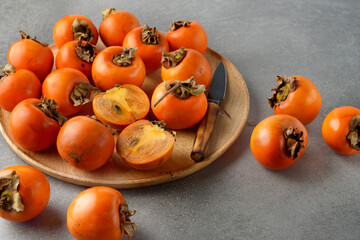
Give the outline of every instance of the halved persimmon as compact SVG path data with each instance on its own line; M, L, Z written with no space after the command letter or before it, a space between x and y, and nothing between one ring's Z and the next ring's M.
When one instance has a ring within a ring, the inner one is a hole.
M96 116L100 121L118 130L122 130L126 126L136 121L137 120L145 118L148 113L150 106L150 101L148 97L144 91L140 88L134 85L130 84L126 84L119 86L115 87L103 93L97 94L93 100L93 109Z
M151 122L147 120L139 120L126 127L120 134L116 143L116 150L118 155L131 167L138 170L151 170L159 167L169 159L173 150L175 139L175 134L166 130L166 128L163 122Z

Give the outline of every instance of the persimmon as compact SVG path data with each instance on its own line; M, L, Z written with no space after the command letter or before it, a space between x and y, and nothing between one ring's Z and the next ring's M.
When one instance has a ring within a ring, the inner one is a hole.
M58 106L53 99L43 99L43 100L32 98L28 98L19 103L12 111L9 120L9 128L12 139L16 144L25 149L32 151L41 151L47 149L55 143L60 127L67 119L56 111Z
M127 11L121 10L119 11L114 8L109 8L101 12L103 15L103 19L99 27L99 33L102 40L106 47L113 46L122 46L124 39L128 32L135 28L140 27L140 24L137 18L131 13Z
M169 52L169 46L165 36L161 32L157 31L155 27L151 28L146 23L145 26L138 27L131 30L126 36L123 42L123 46L126 48L138 48L137 54L140 56L144 63L146 68L146 72L149 73L153 72L157 70L161 67L162 52Z
M322 127L322 134L323 138L329 147L338 153L342 154L349 155L360 153L360 109L350 106L343 106L334 109L326 116L323 122Z
M16 222L25 222L37 216L44 210L48 203L50 196L50 186L48 181L44 174L38 170L32 167L23 165L15 165L6 168L0 171L0 183L1 181L0 190L0 217L4 218L4 219Z
M138 170L150 170L158 168L166 162L170 157L173 150L175 139L174 132L169 132L165 127L164 122L151 122L147 120L139 120L129 125L120 133L116 143L116 150L118 155L131 167Z
M144 91L140 88L134 85L130 84L126 84L119 86L115 87L103 93L98 94L94 97L93 102L93 109L96 116L100 121L107 125L109 125L113 128L120 130L131 123L135 122L135 121L146 117L150 108L150 102L148 97Z
M90 96L93 89L95 88L90 85L89 81L85 75L77 69L69 68L61 68L50 73L44 81L42 87L42 95L47 98L54 99L58 105L58 110L62 115L67 116L71 116L81 111L86 103L90 102Z
M53 54L47 43L41 42L36 39L31 37L22 31L20 31L21 37L22 39L17 41L10 46L7 57L8 63L15 67L15 71L22 69L27 69L33 72L39 79L42 82L51 71L53 66L54 58Z
M263 166L270 169L277 170L283 169L288 167L295 163L305 152L307 145L308 137L307 132L303 124L299 120L292 116L284 114L278 114L269 117L261 121L254 129L251 136L250 145L251 150L256 160Z
M96 45L98 38L98 33L97 29L93 23L88 17L81 15L68 15L58 20L54 27L53 32L53 39L56 46L59 49L67 42L80 39L80 37L85 41L89 42L93 45Z
M211 68L206 58L201 54L197 51L192 49L186 49L182 47L175 51L168 53L163 53L162 62L161 73L161 77L163 81L177 80L186 80L193 76L198 84L206 85L204 86L208 88L211 78Z
M116 240L120 240L124 234L128 235L128 239L132 237L136 227L135 223L131 222L130 217L135 214L135 210L129 210L128 205L126 201L120 192L112 188L101 186L86 189L74 198L70 205L67 212L67 226L69 231L75 239L80 239L84 240L91 239Z
M136 49L132 48L127 49L119 46L113 46L105 49L98 54L93 63L92 70L92 77L94 82L97 87L103 91L113 88L117 84L132 84L141 87L145 79L146 75L146 71L145 66Z
M0 106L7 111L11 112L15 106L23 100L29 98L40 98L41 85L40 81L34 73L29 70L25 69L21 69L15 72L15 68L12 65L8 64L1 68L4 74L0 80Z
M152 110L155 116L159 120L163 120L170 129L183 129L191 127L198 123L205 115L208 107L207 99L204 93L206 89L204 85L197 84L193 77L185 81L178 81L176 80L170 83L164 82L160 83L154 90L151 100Z
M320 110L322 102L320 94L316 86L308 79L301 76L295 75L290 77L282 76L277 76L277 87L274 91L272 97L268 99L268 103L273 110L275 114L288 114L293 116L300 120L304 125L311 123L317 116Z
M92 78L91 72L92 64L95 58L99 51L95 46L85 41L81 41L81 37L78 41L76 40L65 43L59 50L56 56L55 60L55 64L57 69L64 68L73 68L78 70L85 74L90 81Z
M166 36L171 51L174 51L178 49L183 46L186 48L196 50L202 54L204 54L207 48L207 37L206 32L202 26L202 25L195 21L182 20L180 21L176 21L171 24L168 32Z
M97 169L104 165L111 158L115 145L114 138L110 130L104 125L98 121L87 116L75 116L70 119L64 124L59 133L56 142L59 155L72 166L76 168L89 171Z

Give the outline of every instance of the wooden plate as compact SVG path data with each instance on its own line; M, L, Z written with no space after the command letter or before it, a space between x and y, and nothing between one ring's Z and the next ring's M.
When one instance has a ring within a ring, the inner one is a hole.
M196 163L190 158L190 154L196 131L196 127L185 130L177 131L175 146L171 158L161 167L155 170L147 171L141 171L135 170L129 167L119 158L115 152L110 160L106 165L99 169L94 171L88 172L76 169L71 166L61 159L57 152L56 146L41 152L34 152L25 150L17 146L12 139L9 130L9 120L10 113L0 108L0 131L11 148L17 154L27 163L49 175L67 182L87 186L103 185L120 189L127 188L133 188L154 185L167 182L187 176L205 167L214 161L224 153L234 142L240 134L247 120L250 100L248 90L245 82L241 74L231 62L212 49L207 49L205 55L212 69L212 74L220 61L224 61L228 75L228 79L227 90L225 99L221 102L219 115L218 115L209 145L207 155L204 161ZM142 88L150 96L155 86L161 82L160 71L148 75ZM55 54L57 50L52 44L51 47ZM100 44L99 49L104 48Z

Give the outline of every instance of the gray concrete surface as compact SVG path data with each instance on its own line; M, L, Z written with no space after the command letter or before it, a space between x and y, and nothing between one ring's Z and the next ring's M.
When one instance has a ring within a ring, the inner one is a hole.
M335 107L345 105L360 106L359 82L360 64L360 2L356 0L300 0L184 1L90 1L0 0L0 64L5 65L8 48L19 37L18 30L21 29L43 41L52 42L52 28L60 17L70 14L83 14L89 16L98 27L102 18L99 11L112 6L130 11L136 15L141 23L147 22L165 31L172 20L193 19L201 23L207 31L209 41L208 45L232 61L242 74L249 88L251 103L248 121L241 135L231 148L219 159L204 169L190 176L170 183L139 189L121 190L131 207L139 210L133 219L139 226L133 239L162 240L189 239L360 239L360 155L342 156L335 153L326 145L321 136L321 127L324 116ZM308 125L309 143L307 151L297 163L283 171L270 171L259 165L252 155L249 146L250 136L255 124L273 113L267 105L266 99L271 93L269 89L274 87L276 74L292 75L299 74L311 79L319 88L323 101L321 112L315 121ZM0 239L72 239L66 228L66 211L73 198L85 188L48 177L52 191L48 206L37 218L25 223L13 223L0 219ZM0 136L0 168L18 164L25 164L8 146Z

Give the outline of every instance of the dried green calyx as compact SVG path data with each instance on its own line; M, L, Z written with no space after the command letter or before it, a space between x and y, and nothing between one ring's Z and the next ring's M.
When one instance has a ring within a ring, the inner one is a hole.
M81 37L80 36L77 47L76 46L75 51L78 57L82 60L86 62L91 63L93 62L96 56L96 47L88 42L83 43L83 38Z
M175 137L176 137L176 131L173 131L168 128L166 124L163 120L159 121L155 120L150 122L153 124L151 125L156 126L170 133Z
M0 81L1 81L8 76L14 73L15 73L15 67L10 64L6 64L6 65L1 67L1 71L3 72L3 75L0 76Z
M199 95L205 92L205 85L197 84L194 78L195 77L192 77L184 81L182 81L176 80L169 84L169 83L165 81L165 88L166 92L165 93L162 97L158 99L158 101L151 106L153 108L164 99L167 95L172 94L181 99L185 99L190 97Z
M286 150L290 155L292 159L296 159L299 155L300 150L305 147L304 146L302 143L304 142L303 137L303 132L298 130L299 129L295 128L290 127L284 131L284 135L286 146Z
M178 21L172 22L169 28L170 31L174 31L182 27L189 27L189 26L191 23L191 21L185 20L182 20Z
M174 67L181 63L181 62L186 55L186 51L184 47L181 47L181 48L175 51L171 52L162 52L162 57L161 61L162 65L166 68L169 68Z
M95 90L97 90L97 88L93 87L89 82L85 81L84 81L80 83L76 85L75 85L70 95L70 98L73 102L75 107L76 106L80 106L85 104L91 101L90 96L91 98L91 93Z
M349 127L350 130L346 137L350 142L352 148L358 151L360 151L360 115L355 115L350 122Z
M37 40L36 37L32 38L31 37L31 36L25 33L25 32L21 30L19 31L22 39L29 39L34 41L42 45L42 46L47 47L48 45L47 43L43 42Z
M272 89L270 90L274 91L272 98L268 98L268 104L269 104L271 108L273 108L277 106L282 102L280 101L285 101L288 95L296 89L296 79L295 77L277 76L277 87L276 89Z
M15 171L13 171L9 170L2 173L0 177L0 209L4 210L5 211L14 211L19 212L24 210L24 206L21 201L21 197L18 191L17 190L19 183L19 178Z
M38 108L47 115L47 117L51 118L57 121L61 127L66 121L68 119L57 111L58 106L54 99L48 99L45 97L44 97L42 102L36 105L37 109Z
M72 28L73 36L74 40L78 40L82 37L83 40L89 42L91 42L94 38L94 34L92 30L92 28L87 21L83 20L80 21L76 18L72 24Z
M102 15L102 19L104 19L109 15L112 13L117 12L118 10L114 8L108 8L106 9L102 11L101 10Z
M136 56L137 48L124 48L124 52L120 54L114 56L113 61L114 64L120 66L130 66L132 63L132 59Z
M120 223L120 227L121 231L127 235L128 235L128 239L129 239L133 236L137 225L130 220L130 217L134 215L136 212L136 210L129 210L126 200L123 204L120 204L119 209Z
M151 28L145 23L144 27L141 33L141 38L143 43L150 45L154 45L159 44L160 40L160 36L156 30L156 27Z

